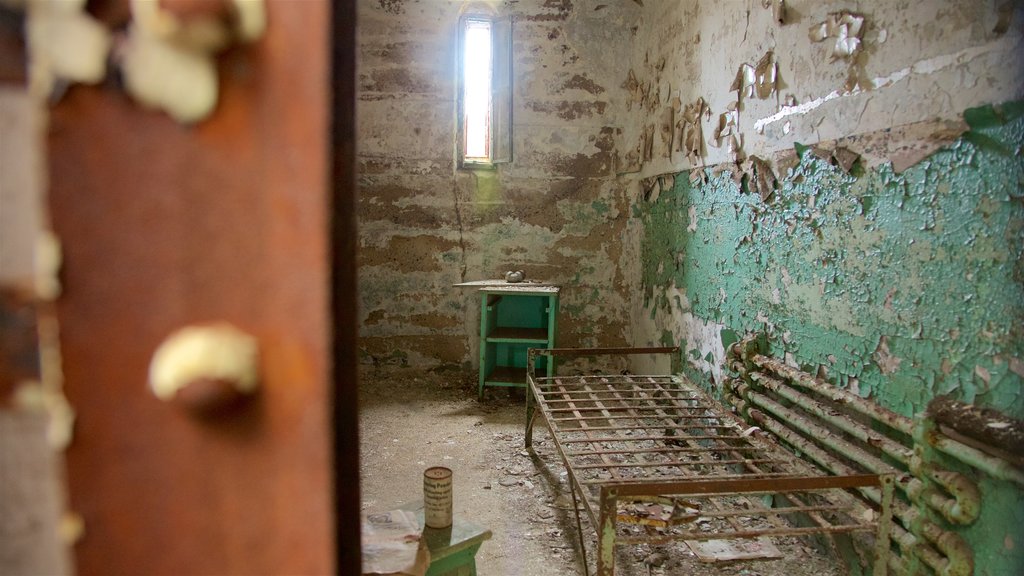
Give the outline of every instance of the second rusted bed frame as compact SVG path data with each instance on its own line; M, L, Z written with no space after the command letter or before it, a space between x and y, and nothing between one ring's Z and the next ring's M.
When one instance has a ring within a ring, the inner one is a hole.
M567 472L573 499L585 569L589 573L579 502L597 533L597 576L613 576L616 544L640 543L661 544L679 540L699 541L826 533L875 532L873 575L885 576L887 567L893 476L882 475L833 476L807 465L774 443L753 432L746 423L679 375L588 375L540 377L533 371L537 356L566 357L653 354L679 355L678 347L664 348L531 349L528 354L526 448L532 448L532 431L537 409L543 415ZM881 509L873 513L845 490L858 487L877 487L882 490ZM631 535L618 534L622 524L637 524ZM773 505L756 504L757 496L773 496ZM657 517L647 514L648 506L663 513ZM799 517L803 525L790 523Z

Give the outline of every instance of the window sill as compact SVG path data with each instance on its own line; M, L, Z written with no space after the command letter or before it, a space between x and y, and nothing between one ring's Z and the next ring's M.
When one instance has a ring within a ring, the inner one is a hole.
M490 162L468 162L464 161L459 165L459 170L468 171L497 171L498 164Z

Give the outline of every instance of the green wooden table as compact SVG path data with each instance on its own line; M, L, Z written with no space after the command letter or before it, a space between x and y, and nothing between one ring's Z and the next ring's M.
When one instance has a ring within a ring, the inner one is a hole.
M479 290L481 297L480 362L478 397L482 398L485 386L526 387L527 352L529 348L554 348L555 342L560 288L552 285L536 284L512 284L504 286L487 286ZM553 376L554 363L548 358L542 358L537 368L546 371L548 376Z
M421 501L417 508L415 504L404 509L416 511L417 519L422 530L422 539L426 544L430 552L430 564L425 576L476 576L475 556L484 541L492 538L492 532L488 529L456 517L451 527L440 529L424 527L423 507Z

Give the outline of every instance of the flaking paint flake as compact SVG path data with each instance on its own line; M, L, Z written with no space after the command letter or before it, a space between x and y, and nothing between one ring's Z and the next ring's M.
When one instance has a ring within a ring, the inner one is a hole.
M1019 152L1024 144L1024 119L1008 104L998 121L978 124L975 138L961 138L899 175L888 165L848 167L798 146L797 163L779 176L779 187L767 201L748 193L727 174L707 169L708 183L682 176L654 202L639 200L632 213L640 219L643 305L655 327L688 339L672 312L671 295L682 293L697 322L716 324L731 332L766 331L778 357L787 354L811 373L824 364L831 381L907 416L921 410L930 398L942 393L1024 416L1023 380L1006 359L1024 355L1024 169ZM697 380L706 381L712 372L692 362L688 369ZM682 254L666 265L666 255ZM978 118L976 110L964 116Z

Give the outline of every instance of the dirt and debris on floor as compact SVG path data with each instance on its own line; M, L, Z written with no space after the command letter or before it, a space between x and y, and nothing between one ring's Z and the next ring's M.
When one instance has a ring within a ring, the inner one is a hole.
M363 512L385 511L418 504L422 497L422 470L438 464L454 470L454 515L490 529L494 537L484 543L477 555L478 574L500 576L558 576L584 574L578 551L578 537L567 477L543 422L539 420L534 433L535 456L523 448L525 411L522 391L489 388L483 402L477 401L475 374L456 370L431 372L406 368L366 367L361 371L360 398L361 487ZM679 575L697 573L708 576L827 576L843 573L835 558L811 539L774 538L782 559L704 564L682 542L664 546L618 546L616 573L625 576ZM590 548L596 537L584 514L584 535ZM637 526L622 526L622 531L638 530ZM593 563L593 548L587 553Z

